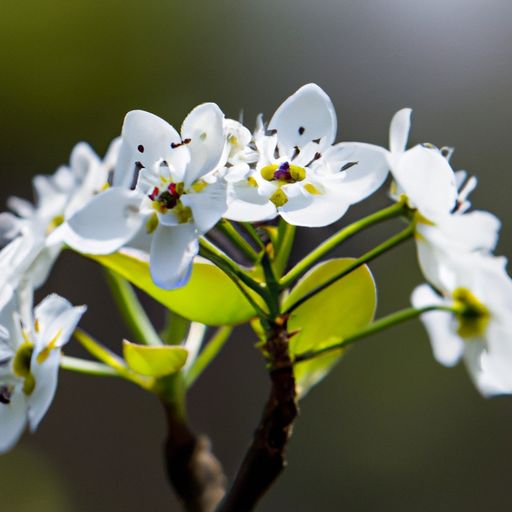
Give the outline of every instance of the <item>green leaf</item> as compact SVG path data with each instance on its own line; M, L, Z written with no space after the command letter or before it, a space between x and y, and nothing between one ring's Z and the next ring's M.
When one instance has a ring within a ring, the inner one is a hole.
M123 355L126 362L130 369L139 374L150 377L163 377L177 372L185 365L188 355L188 350L179 346L151 346L134 344L124 339L123 344Z
M194 262L192 273L189 283L182 288L170 291L161 289L153 283L149 269L149 263L135 252L119 252L114 254L89 257L117 273L169 309L190 320L195 321L208 325L232 325L244 322L255 316L255 312L238 288L224 272L214 265L204 260L198 260Z
M298 331L291 341L290 352L296 354L319 349L338 342L369 324L374 318L377 303L376 288L371 272L367 266L362 266L316 295L295 310L288 321L289 332ZM352 258L342 258L323 262L311 269L298 283L284 301L283 308L287 308L307 293L341 271L355 260ZM300 396L304 396L310 388L324 378L343 354L341 350L335 353L327 354L295 365L295 374Z

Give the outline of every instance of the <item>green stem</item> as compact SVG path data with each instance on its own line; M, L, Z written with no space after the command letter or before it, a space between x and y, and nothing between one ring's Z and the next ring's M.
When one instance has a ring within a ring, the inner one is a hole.
M276 272L278 276L281 276L285 269L288 263L294 240L295 239L296 227L287 223L287 222L281 219L279 224L278 233L278 245L276 248L276 253L273 264Z
M271 300L268 296L268 292L256 281L251 278L241 270L237 265L224 255L210 243L203 238L200 241L200 255L208 259L226 273L239 288L245 297L260 317L266 318L268 315L257 303L242 284L244 284L251 289L260 295L267 304Z
M228 340L230 335L233 330L233 326L225 326L220 327L194 362L188 371L185 376L185 384L186 388L190 388L211 362L218 354Z
M221 221L217 224L217 228L253 263L257 261L258 256L254 249L236 229L230 221L226 219L221 219Z
M328 287L352 272L361 266L371 261L377 257L403 242L409 239L413 236L415 229L414 224L410 224L407 228L366 253L351 264L342 271L329 279L306 294L288 308L284 313L288 315L308 300Z
M149 391L154 391L155 382L154 379L148 378L137 374L129 369L126 365L123 359L118 356L86 333L80 329L76 329L73 335L77 340L88 352L106 365L114 369L118 375L132 382Z
M294 359L294 363L298 363L309 360L329 352L343 349L348 346L361 339L380 331L417 317L425 313L432 311L444 311L454 313L458 312L455 309L447 306L432 305L416 309L412 307L393 313L378 320L340 342L323 348L318 350L304 352L296 355Z
M111 270L106 270L107 281L115 301L127 326L128 326L138 343L149 345L157 346L162 344L161 340L154 328L145 311L140 303L134 290L127 280Z
M261 250L265 250L265 246L264 244L253 225L247 222L244 222L240 223L241 226L258 246Z
M307 256L299 262L281 279L280 284L282 288L287 288L300 277L323 257L339 245L361 231L367 228L392 218L399 217L407 211L407 206L404 202L399 202L361 219L346 227L335 234L321 244Z
M111 367L101 363L68 356L61 356L60 367L63 369L85 374L97 376L119 376L118 372Z
M166 314L164 327L160 333L160 339L167 345L180 345L186 337L191 325L191 321L170 310L166 310Z

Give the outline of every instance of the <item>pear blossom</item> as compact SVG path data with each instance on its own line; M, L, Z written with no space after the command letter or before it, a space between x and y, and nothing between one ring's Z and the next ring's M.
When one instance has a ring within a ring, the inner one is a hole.
M419 263L425 277L433 285L440 287L442 279L441 275L445 270L445 264L450 262L450 258L454 255L475 252L490 255L496 246L501 223L495 215L489 212L480 210L468 211L471 205L468 199L469 194L476 185L476 178L472 177L468 178L466 171L457 171L456 176L458 191L455 209L450 213L438 216L434 222L429 221L421 216L417 217L416 230L416 239Z
M0 253L0 288L17 287L22 280L29 281L31 286L37 288L45 282L49 272L62 249L61 240L50 238L51 233L85 203L91 197L107 184L109 173L116 159L119 143L116 139L111 145L103 161L96 155L90 146L84 143L77 144L71 154L69 166L62 166L52 175L47 176L41 175L35 177L33 182L36 196L35 206L25 199L11 197L7 203L13 213L7 212L0 214L0 237L6 245ZM9 272L2 272L5 267Z
M389 132L389 150L372 144L359 143L361 153L365 151L370 155L376 153L380 156L383 151L394 180L392 187L392 196L397 199L405 196L410 207L417 210L425 219L433 220L452 211L455 206L457 194L455 174L443 152L430 144L418 144L406 150L411 123L411 108L404 108L396 113L392 119Z
M427 285L422 285L416 288L412 295L412 302L415 307L420 308L432 305L452 308L456 314L446 311L433 311L422 314L421 318L429 334L436 359L445 366L454 366L462 357L476 386L484 396L507 393L512 393L512 281L505 271L506 259L477 253L453 255L440 274L437 293Z
M18 312L18 303L14 295L5 305L0 313L0 453L6 452L16 444L28 424L31 431L35 431L50 406L56 391L59 365L62 347L68 342L86 308L82 306L74 307L65 299L57 295L49 295L30 314L22 314L25 308Z
M94 254L109 254L134 243L135 239L144 240L138 247L150 252L150 269L154 282L162 288L171 289L184 285L189 279L193 259L198 252L200 236L210 230L220 219L227 207L226 184L220 177L220 172L228 158L227 144L223 113L215 103L205 103L195 108L183 122L180 135L170 124L153 114L142 111L129 112L124 121L119 159L114 174L113 187L96 196L70 218L60 229L61 239L78 252Z
M351 205L365 198L379 188L386 179L388 168L383 151L368 152L357 143L341 143L333 145L336 137L337 119L333 104L325 92L316 84L307 84L286 99L274 114L266 130L260 118L254 137L254 144L260 156L255 166L245 167L245 173L240 167L226 173L226 179L232 183L230 202L226 217L233 220L246 221L266 220L279 215L290 224L313 227L328 225L341 218Z

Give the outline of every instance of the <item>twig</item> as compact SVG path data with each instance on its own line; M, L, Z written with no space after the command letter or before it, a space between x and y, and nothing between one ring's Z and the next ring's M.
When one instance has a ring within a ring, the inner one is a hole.
M271 391L259 424L254 435L253 441L247 452L233 485L223 502L219 506L216 512L247 512L252 511L258 502L279 476L286 466L285 449L292 432L292 425L299 412L298 407L294 375L288 348L290 336L286 330L286 326L276 326L268 338L266 345L273 366L270 373L271 379Z
M190 428L176 409L164 402L168 428L168 436L164 448L165 459L168 477L184 508L188 512L213 512L225 493L226 479L221 465L212 452L209 440L204 436L197 436Z

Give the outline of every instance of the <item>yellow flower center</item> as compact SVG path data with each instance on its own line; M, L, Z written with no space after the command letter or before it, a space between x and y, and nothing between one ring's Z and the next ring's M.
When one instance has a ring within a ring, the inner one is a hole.
M452 295L456 305L461 311L457 313L458 327L457 332L462 338L467 339L482 336L485 332L489 323L491 315L489 310L466 288L457 288Z
M273 164L263 167L260 172L263 178L268 181L278 181L280 185L298 182L304 180L306 176L306 173L305 169L299 166L291 164L287 162L284 162L280 164Z

